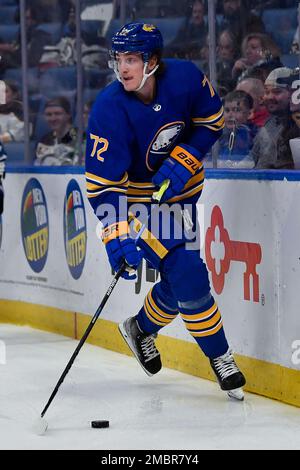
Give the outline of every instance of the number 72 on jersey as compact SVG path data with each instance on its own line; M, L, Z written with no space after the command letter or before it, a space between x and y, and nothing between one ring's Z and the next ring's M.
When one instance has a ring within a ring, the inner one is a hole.
M95 153L97 155L97 159L102 162L104 161L104 157L100 155L106 151L107 151L109 144L108 140L106 139L90 133L90 139L94 141L93 148L91 153L91 157L95 157Z

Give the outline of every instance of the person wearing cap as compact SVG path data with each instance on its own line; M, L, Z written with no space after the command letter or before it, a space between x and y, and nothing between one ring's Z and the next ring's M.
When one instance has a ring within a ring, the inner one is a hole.
M201 257L196 204L201 194L204 182L203 160L207 152L221 135L224 124L224 115L221 100L207 78L192 62L173 59L162 61L163 39L157 26L141 23L129 23L113 35L110 65L118 78L98 95L91 111L87 133L86 170L87 195L96 215L103 224L102 239L112 268L116 271L122 268L122 277L131 279L143 258L160 272L160 279L149 292L138 314L119 324L120 333L149 377L160 371L162 364L154 339L158 332L180 314L187 329L208 359L222 389L235 398L243 399L242 387L246 381L235 362L225 335L221 314L210 290L207 268ZM164 191L159 208L151 203L153 194L167 183L169 187Z
M67 98L61 96L48 100L45 105L44 112L44 117L51 131L42 137L38 143L36 149L36 156L35 165L41 165L59 166L64 165L76 165L80 162L78 161L77 142L77 130L72 124L71 106Z
M255 138L253 147L249 155L255 160L255 169L288 169L293 168L293 161L289 154L278 153L278 140L286 124L289 117L289 110L292 91L292 83L296 79L292 69L285 67L280 67L273 70L268 76L265 82L265 93L263 98L264 104L269 112L270 116L265 125L260 129Z

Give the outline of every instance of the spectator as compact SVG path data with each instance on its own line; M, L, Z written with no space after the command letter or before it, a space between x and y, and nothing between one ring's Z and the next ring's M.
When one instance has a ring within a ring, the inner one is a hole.
M242 80L237 84L236 90L243 91L247 93L252 97L253 101L253 108L250 115L249 120L251 123L258 127L264 126L266 122L269 117L269 113L263 102L263 98L265 93L264 85L261 79L254 78L249 77Z
M200 54L199 67L202 72L209 77L209 36L208 33L203 44L200 50Z
M27 0L27 3L32 9L35 13L36 18L39 23L50 23L55 22L64 23L67 21L70 9L74 7L75 1L73 0Z
M77 129L72 126L71 108L68 100L64 97L57 97L48 101L45 106L44 113L45 118L52 131L42 137L36 148L36 165L49 165L53 166L70 165L77 165L79 161L77 146Z
M205 11L204 0L194 0L192 7L192 11L191 16L187 18L185 25L180 29L176 37L168 47L166 47L164 55L168 57L175 57L193 60L200 60L200 51L202 46L205 42L208 30L204 19Z
M236 79L241 75L241 73L254 66L259 64L262 61L273 59L279 59L281 53L279 48L274 42L271 37L266 34L253 33L246 36L242 43L242 57L236 61L233 68L232 73L233 78Z
M287 124L289 119L289 108L292 91L291 86L294 79L293 74L293 70L285 67L281 67L272 71L267 78L265 82L265 88L264 103L268 110L271 116L264 126L259 131L254 140L254 144L251 152L251 156L254 160L256 169L272 169L293 168L293 162L290 155L282 153L278 154L278 141L280 136Z
M217 86L218 94L222 97L235 88L235 80L232 79L232 68L238 55L238 49L234 35L229 30L225 30L220 33L218 39L216 69L217 75ZM209 42L208 34L205 41L200 51L201 62L200 69L207 75L209 75Z
M255 162L248 156L253 143L253 139L255 130L249 126L248 120L253 106L253 101L252 97L243 91L233 91L226 95L224 99L224 106L225 128L222 136L220 140L220 146L218 166L221 167L228 167L253 168Z
M24 128L23 115L22 104L18 87L15 82L6 79L5 84L5 104L0 104L0 140L4 143L13 142L22 142L24 139Z
M279 68L284 66L281 61L279 57L275 58L269 57L264 60L260 61L252 67L250 67L241 74L238 78L238 83L243 80L247 78L255 78L260 80L264 83L268 76L274 69Z
M44 50L40 60L40 70L46 70L51 67L68 66L74 66L77 61L76 38L76 28L75 7L70 6L68 20L64 25L60 40L54 45L47 45ZM96 68L101 70L108 69L107 64L107 47L106 38L98 36L99 30L96 35L94 31L88 28L84 28L81 32L81 60L82 64L85 69Z
M226 29L230 30L235 37L238 44L241 44L242 38L251 33L263 33L265 29L263 21L256 15L252 13L245 3L245 1L237 0L223 0L223 19L220 25L220 29L221 31Z
M298 131L299 133L300 125L300 106L299 102L298 104L291 103L290 106L290 110L292 119L297 126L298 127ZM298 137L300 137L299 134Z
M235 86L235 82L232 78L232 69L236 60L238 56L239 52L235 37L230 30L225 30L220 33L218 40L216 70L217 68L217 86L219 94L222 96L226 95L228 92L233 90Z
M294 162L292 153L290 145L290 140L295 139L300 137L300 104L296 104L290 103L290 114L285 126L282 131L279 137L277 146L278 158L279 161L283 161L287 160L291 162L289 168L294 168Z
M50 35L46 32L38 28L39 25L36 12L33 8L29 7L26 10L27 47L28 66L31 67L37 66L39 62L45 46L51 42ZM13 43L4 43L0 44L0 54L2 55L2 59L0 62L0 71L3 71L8 68L19 68L21 65L21 35L19 31L17 40Z

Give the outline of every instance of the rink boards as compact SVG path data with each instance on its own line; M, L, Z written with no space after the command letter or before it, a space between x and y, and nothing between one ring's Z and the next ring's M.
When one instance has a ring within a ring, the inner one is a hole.
M300 264L300 212L299 208L300 186L296 171L289 180L280 178L280 174L260 175L261 179L248 179L256 176L240 172L238 179L223 172L217 174L211 171L208 176L199 206L200 242L210 273L211 285L223 317L227 337L237 356L238 362L247 376L247 390L300 406L300 334L299 309ZM29 172L8 172L5 182L5 208L0 225L0 321L30 325L76 338L80 337L99 304L112 277L102 243L98 237L97 221L85 197L85 183L83 173L63 174L63 170L48 170ZM157 274L143 263L136 282L120 281L92 332L90 342L115 350L128 353L117 330L117 323L138 311L146 294L157 279ZM158 344L161 351L164 365L201 377L212 378L207 362L188 333L179 317L161 333Z

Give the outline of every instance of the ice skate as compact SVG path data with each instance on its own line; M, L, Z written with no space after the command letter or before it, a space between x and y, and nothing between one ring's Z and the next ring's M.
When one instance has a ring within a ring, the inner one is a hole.
M236 399L241 401L244 400L244 393L242 387L245 385L246 381L244 376L237 366L234 360L231 349L229 349L225 354L214 359L210 359L210 363L213 370L216 376L220 386L222 390L226 391L229 397Z
M159 372L162 366L159 351L155 348L154 335L148 335L141 331L135 317L131 317L119 324L119 330L124 339L147 375L151 376Z

